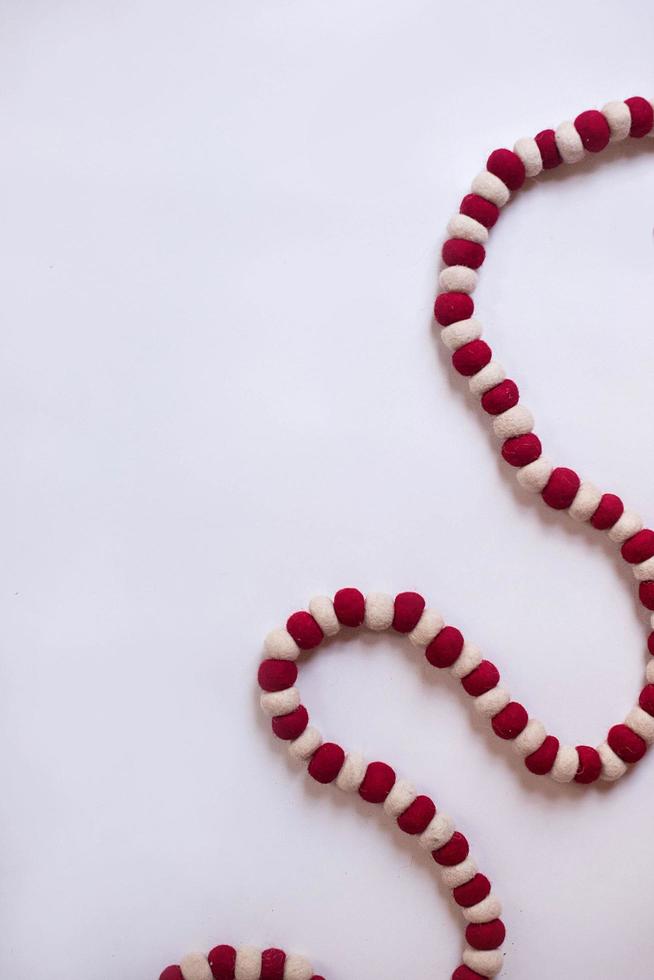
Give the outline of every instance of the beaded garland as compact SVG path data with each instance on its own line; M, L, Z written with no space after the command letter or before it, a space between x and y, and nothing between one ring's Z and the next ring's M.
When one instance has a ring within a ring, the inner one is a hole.
M327 740L312 726L296 686L298 657L346 629L392 630L405 635L435 669L450 670L498 737L511 743L530 773L584 786L599 780L615 782L643 757L654 740L654 658L647 663L645 686L623 722L613 725L599 747L563 745L500 684L499 669L413 591L393 596L344 588L331 599L322 595L311 600L308 611L293 612L284 627L268 634L258 672L262 708L271 718L272 730L317 783L332 784L382 808L401 830L430 852L464 917L466 947L451 980L483 980L498 975L502 969L505 932L499 900L469 854L469 844L447 815L384 762L369 762ZM654 656L654 532L613 493L603 493L568 467L554 466L543 454L530 411L520 403L518 385L508 377L482 336L482 326L474 316L473 294L490 232L513 192L545 170L577 162L617 141L654 135L654 105L647 99L635 97L581 113L575 120L517 141L513 149L494 150L448 225L434 315L455 370L465 378L491 420L505 462L514 468L520 485L543 499L546 505L607 534L634 572L641 604L651 612L648 650ZM160 980L322 980L303 957L278 950L219 945L207 955L193 953L161 973Z

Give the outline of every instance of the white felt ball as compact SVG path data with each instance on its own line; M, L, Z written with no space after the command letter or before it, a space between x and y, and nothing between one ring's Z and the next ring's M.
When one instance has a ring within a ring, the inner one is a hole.
M212 972L208 963L207 957L199 953L191 953L184 957L180 964L180 969L184 980L212 980Z
M579 758L576 748L569 746L560 746L550 773L552 779L557 782L564 783L571 782L578 771L579 765Z
M409 633L409 639L412 644L419 648L427 647L440 632L444 625L443 617L437 612L431 609L426 608L414 630Z
M494 418L492 425L496 435L503 440L526 434L533 431L534 423L534 419L532 414L529 409L519 403Z
M632 122L631 115L628 105L623 101L613 101L608 103L603 107L602 112L608 123L612 141L618 141L626 139L629 136Z
M364 625L369 629L376 631L382 631L390 628L394 618L394 598L388 594L376 592L367 595L365 601Z
M410 805L414 802L418 794L413 785L406 780L401 779L396 781L388 796L384 802L383 807L384 811L391 817L396 819L407 810Z
M237 949L235 968L235 980L259 980L261 973L262 961L261 950L255 947L248 946L244 946Z
M491 718L495 717L500 711L504 709L511 699L510 693L504 688L498 686L475 698L473 702L475 709L482 717Z
M531 755L534 752L542 745L546 737L547 733L543 724L536 719L531 718L528 722L525 728L513 741L514 748L517 753L524 757Z
M496 896L491 893L484 899L475 905L463 909L463 916L469 922L478 924L488 922L500 917L502 913L502 908L500 900Z
M419 840L420 845L424 850L432 851L437 849L442 846L450 840L454 832L454 824L451 818L446 814L439 812L432 819L425 831L420 835Z
M568 509L569 515L574 519L581 522L586 522L593 516L600 502L602 495L601 491L594 485L588 482L582 482L572 503Z
M261 695L260 700L261 706L265 713L272 717L286 715L294 711L300 705L300 697L299 692L295 686L282 691L265 693Z
M322 743L322 737L319 731L310 725L300 736L289 744L289 752L293 757L299 761L304 761L310 757L319 748Z
M473 317L468 319L458 321L446 327L441 330L441 340L449 350L455 351L466 344L482 336L482 326L479 320Z
M291 954L286 957L283 976L285 980L311 980L313 973L313 969L307 960L303 957L296 954Z
M532 493L540 493L547 484L552 473L553 465L549 460L541 456L541 457L519 469L516 474L516 478L522 487Z
M461 213L456 213L450 220L447 227L448 234L451 238L468 240L480 244L485 244L489 238L487 228L477 220Z
M639 515L633 511L626 508L618 520L608 532L608 537L617 544L621 544L643 528L643 522Z
M468 857L462 862L457 865L446 867L441 867L441 877L446 887L452 889L468 882L478 873L478 867L472 858Z
M654 557L633 566L632 567L632 571L637 581L647 581L654 578Z
M627 772L627 765L617 756L606 742L596 747L601 760L602 766L600 776L601 780L612 782L622 777Z
M652 658L647 662L646 671L646 678L648 683L654 683L654 658Z
M506 374L505 370L501 364L495 360L491 360L486 366L469 379L469 386L471 393L480 396L506 379Z
M340 629L340 624L335 614L333 602L329 597L323 596L318 596L311 599L309 606L309 611L320 627L324 635L330 637L336 635Z
M646 741L648 745L654 744L654 718L638 706L634 706L625 719L625 724L633 731Z
M353 752L347 754L336 780L336 784L338 788L345 792L357 792L365 776L367 765L365 759L360 753Z
M495 175L486 170L484 170L473 179L471 191L499 207L505 206L510 196L509 190L503 182Z
M560 124L556 131L555 136L557 148L564 163L569 164L573 164L579 162L584 156L584 147L580 136L572 122L567 121Z
M439 286L442 291L449 292L453 291L457 292L472 293L476 287L478 278L475 271L465 266L457 265L444 268L440 273L439 278Z
M486 951L476 950L469 947L463 951L463 962L472 970L485 977L494 977L501 971L503 964L503 955L499 950Z
M514 151L521 160L524 166L527 177L535 177L543 170L543 164L541 154L537 143L534 138L521 138L514 144Z
M460 679L464 678L476 668L481 662L483 658L481 652L477 646L465 640L461 653L450 669L450 673L455 677Z
M278 628L271 631L266 637L264 643L264 649L266 657L274 659L282 659L293 660L297 659L300 653L300 649L286 629Z

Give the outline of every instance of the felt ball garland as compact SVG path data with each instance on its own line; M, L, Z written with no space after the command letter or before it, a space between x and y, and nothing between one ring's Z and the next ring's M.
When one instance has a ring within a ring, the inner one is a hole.
M398 828L430 853L464 918L466 947L451 980L480 980L496 976L502 970L505 933L501 905L471 856L468 840L428 796L419 793L386 762L367 760L324 738L311 722L297 689L298 658L346 629L391 630L406 637L434 669L449 671L498 738L511 743L529 773L580 786L619 780L654 745L654 628L648 636L647 682L625 719L611 727L600 745L564 745L502 687L499 669L414 591L393 596L344 587L333 598L318 596L267 636L258 675L262 709L270 716L272 730L317 783L357 795L373 806L380 806ZM434 315L456 372L465 378L491 421L504 461L514 469L519 484L550 507L607 534L632 569L642 606L654 612L654 532L613 493L600 491L567 466L556 466L544 456L531 413L521 404L518 384L506 374L483 337L472 296L486 255L490 233L511 195L541 172L576 163L617 141L654 135L654 106L649 100L637 96L582 113L557 127L517 141L513 149L501 148L493 151L448 225ZM159 980L323 980L303 957L280 950L219 945L206 955L193 953L161 972Z

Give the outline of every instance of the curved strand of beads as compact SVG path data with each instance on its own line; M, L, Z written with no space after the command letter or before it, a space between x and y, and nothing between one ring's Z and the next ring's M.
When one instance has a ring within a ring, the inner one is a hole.
M262 708L271 718L273 731L316 782L335 785L381 807L404 833L415 837L432 855L466 922L463 962L452 974L452 980L479 980L496 976L502 969L505 932L499 901L469 855L469 844L447 816L384 762L369 762L324 739L311 724L296 687L298 656L339 633L342 627L392 630L406 635L434 667L454 675L500 739L511 742L531 773L585 786L601 779L613 783L642 758L654 740L654 658L648 661L645 687L624 721L611 727L605 740L598 747L562 745L501 686L497 668L413 591L395 597L345 588L330 598L318 597L267 637L258 674ZM652 613L648 649L654 656L654 532L613 493L602 492L571 469L554 465L544 457L531 412L520 403L518 387L493 356L475 316L472 297L490 233L510 195L545 170L576 163L616 141L654 135L654 105L647 99L636 97L585 112L557 127L517 141L513 149L495 149L449 224L434 312L456 371L465 378L490 417L506 463L515 468L519 483L554 509L609 535L635 574L640 602ZM207 955L194 953L162 972L159 980L322 980L303 957L272 949L220 945Z

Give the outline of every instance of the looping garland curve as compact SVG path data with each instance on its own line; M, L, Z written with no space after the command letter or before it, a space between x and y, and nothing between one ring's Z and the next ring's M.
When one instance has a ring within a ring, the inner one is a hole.
M271 717L273 731L316 782L334 785L382 808L403 832L416 838L420 846L430 852L464 917L466 947L451 980L479 980L496 976L502 970L505 933L500 902L470 856L467 838L455 829L453 821L384 762L369 762L324 739L311 724L296 687L298 657L348 627L404 633L434 667L451 671L498 737L511 742L529 771L563 783L592 784L597 780L616 781L643 757L654 740L654 658L647 663L645 687L624 720L610 728L606 739L598 747L562 745L501 685L498 669L414 591L392 596L344 588L332 598L314 597L307 610L291 614L285 627L268 634L258 675L263 710ZM515 469L519 483L553 508L608 534L634 572L641 604L652 613L648 649L654 655L654 532L613 493L603 493L568 467L554 466L543 454L530 411L520 403L518 387L493 356L474 313L473 294L490 232L513 192L545 170L577 162L617 141L654 135L654 106L649 100L635 97L581 113L575 120L517 141L513 149L495 149L449 224L434 313L455 370L465 378L491 420L504 460ZM159 980L323 980L303 957L278 950L218 945L208 955L193 953L161 973Z

